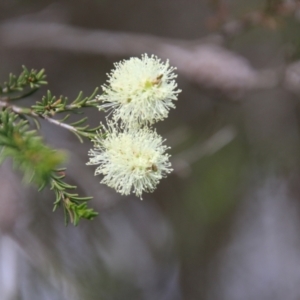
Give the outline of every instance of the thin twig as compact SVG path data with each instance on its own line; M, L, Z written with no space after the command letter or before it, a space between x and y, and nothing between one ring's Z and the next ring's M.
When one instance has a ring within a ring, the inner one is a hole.
M0 100L0 107L5 108L9 108L14 112L17 114L22 114L30 116L34 118L41 118L53 124L64 128L71 131L78 133L78 130L73 126L59 121L49 117L49 116L38 114L33 111L29 108L20 107L15 105L12 105L6 101Z
M237 133L235 128L231 126L228 126L223 128L217 132L206 141L201 141L187 150L184 151L178 154L173 156L172 160L172 164L174 168L174 170L178 175L183 177L186 176L190 169L192 164L196 162L203 157L207 155L211 155L215 153L227 145L235 138Z

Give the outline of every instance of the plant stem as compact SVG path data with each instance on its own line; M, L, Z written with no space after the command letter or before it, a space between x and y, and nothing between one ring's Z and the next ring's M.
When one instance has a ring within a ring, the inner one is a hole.
M20 114L31 116L29 117L37 118L41 118L48 121L48 122L64 128L78 134L82 134L73 126L59 121L44 115L38 114L34 112L29 108L20 107L15 105L12 105L5 101L1 100L1 97L0 100L0 107L4 108L8 108L10 109L17 114L22 115Z

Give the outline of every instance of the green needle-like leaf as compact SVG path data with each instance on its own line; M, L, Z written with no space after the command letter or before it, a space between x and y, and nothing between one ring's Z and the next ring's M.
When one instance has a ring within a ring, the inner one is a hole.
M43 69L39 71L35 70L34 69L30 70L23 66L23 70L19 76L12 74L9 75L9 79L2 85L0 85L0 96L3 96L7 98L7 100L15 100L27 97L35 92L43 85L47 84L47 81L45 81L46 76L45 74L45 70Z
M58 206L62 205L64 210L65 220L66 226L70 221L73 225L77 226L81 218L91 220L99 214L91 208L87 208L87 202L93 198L91 197L79 197L78 194L68 192L77 188L76 186L73 186L63 181L65 174L65 169L60 169L55 171L52 175L51 185L51 189L54 190L56 197L56 201L54 202L54 206L53 211L55 211Z

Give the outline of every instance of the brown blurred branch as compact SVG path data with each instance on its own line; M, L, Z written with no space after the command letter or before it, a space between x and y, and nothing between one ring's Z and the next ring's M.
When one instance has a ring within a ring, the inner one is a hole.
M82 53L123 56L124 55L136 55L147 51L153 53L159 51L166 44L171 44L180 43L180 41L161 38L148 35L143 35L121 32L116 32L101 30L90 30L58 23L18 22L1 23L0 30L0 37L1 45L10 48L27 48L32 49L36 48L61 50Z
M172 65L177 66L179 73L185 75L189 80L206 87L219 89L223 91L240 91L258 88L268 88L277 82L276 74L268 72L254 70L246 59L237 54L223 48L215 42L213 42L208 39L190 41L162 38L156 36L98 30L89 30L70 26L62 24L50 23L28 22L15 21L0 24L0 44L7 49L50 49L63 51L93 54L125 56L132 55L139 55L142 53L156 54L163 59L170 59Z

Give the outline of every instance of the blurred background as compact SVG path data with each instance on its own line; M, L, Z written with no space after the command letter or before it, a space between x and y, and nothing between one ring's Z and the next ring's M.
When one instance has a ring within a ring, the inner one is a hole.
M20 74L22 65L36 69L45 68L49 85L25 101L24 105L40 100L48 88L56 95L63 95L73 99L81 89L86 96L105 82L114 62L144 53L155 54L177 68L180 93L176 109L171 111L168 119L155 125L158 131L166 138L171 150L174 172L160 183L155 193L144 196L143 202L134 197L121 197L112 190L98 183L102 178L93 176L94 167L84 165L88 160L87 151L93 146L88 142L81 145L71 133L43 123L41 129L49 144L69 152L68 178L80 188L81 194L95 196L91 204L100 214L94 221L82 221L78 227L64 226L62 211L51 213L54 197L48 190L38 194L35 189L22 184L20 175L7 160L0 168L0 300L99 300L195 300L292 300L300 299L300 161L299 136L300 119L300 1L294 0L150 0L98 0L74 1L0 0L0 81L5 82L10 72ZM86 110L94 126L105 116L97 111Z

